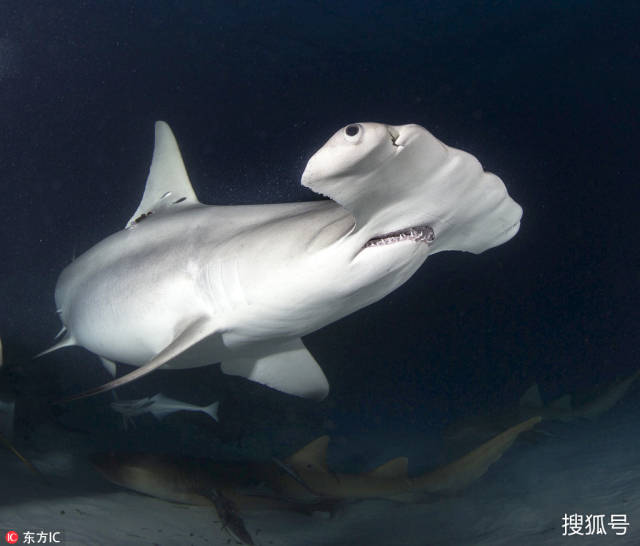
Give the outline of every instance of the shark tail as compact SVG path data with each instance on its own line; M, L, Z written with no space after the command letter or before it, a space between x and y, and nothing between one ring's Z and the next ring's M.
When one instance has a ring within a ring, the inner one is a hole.
M463 488L479 478L486 472L490 465L497 461L502 455L513 443L519 434L529 430L541 421L541 417L537 416L508 429L459 459L414 479L412 488L415 492L442 493L454 492Z
M576 410L577 415L584 418L591 419L598 417L616 405L625 395L640 375L640 370L636 370L633 374L626 378L615 383L605 390L605 392L590 402L581 407Z
M58 342L54 344L54 345L43 351L34 356L34 358L38 358L59 349L64 347L73 346L77 344L75 338L71 334L67 332L65 336Z
M219 421L218 415L219 401L217 401L207 406L203 407L201 411L207 414L213 419L216 421Z

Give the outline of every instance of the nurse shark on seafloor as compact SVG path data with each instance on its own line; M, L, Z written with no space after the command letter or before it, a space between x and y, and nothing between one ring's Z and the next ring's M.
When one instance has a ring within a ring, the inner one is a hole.
M241 376L300 397L322 399L328 394L329 384L323 372L300 338L380 299L407 281L430 254L451 249L479 253L508 241L519 229L522 210L497 176L485 172L476 157L443 144L421 126L354 123L338 131L311 157L302 176L302 185L330 199L310 202L232 206L206 206L197 201L173 134L166 122L156 122L153 158L142 201L124 229L93 246L63 270L56 285L55 298L65 336L46 352L77 344L98 355L112 371L117 361L139 368L98 387L66 399L71 400L104 392L134 380L158 368L190 368L220 362L224 373Z

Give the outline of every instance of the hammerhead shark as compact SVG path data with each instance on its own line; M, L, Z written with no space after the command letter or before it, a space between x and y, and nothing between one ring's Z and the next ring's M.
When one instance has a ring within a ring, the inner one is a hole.
M534 417L507 430L460 458L439 468L414 477L409 477L407 472L408 460L404 457L393 459L371 471L360 474L348 474L334 473L327 467L326 458L329 436L323 436L310 443L284 461L254 462L220 462L209 460L142 454L99 454L92 457L93 464L110 481L138 492L171 501L191 504L215 506L223 523L233 535L248 544L252 543L239 512L258 509L289 510L308 513L315 511L332 511L333 503L369 499L385 499L402 502L420 502L430 495L441 495L457 492L481 477L493 463L497 461L521 433L531 429L540 421L540 417ZM223 508L219 499L224 499Z
M508 241L518 232L523 209L509 196L501 178L484 171L476 157L447 146L417 124L397 126L375 123L353 123L339 130L311 157L302 175L302 185L329 199L319 201L241 206L205 206L196 198L171 128L160 120L155 127L155 149L143 197L124 229L102 240L66 267L58 279L54 297L65 336L46 352L77 344L98 355L112 370L116 361L139 368L70 399L93 395L118 387L160 367L185 368L221 363L222 370L298 396L322 400L330 388L323 372L300 338L384 297L412 276L429 255L449 249L479 253Z

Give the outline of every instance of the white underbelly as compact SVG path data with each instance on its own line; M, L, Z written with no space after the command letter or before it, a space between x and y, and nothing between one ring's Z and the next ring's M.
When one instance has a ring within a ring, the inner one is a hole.
M172 342L178 332L187 325L191 318L206 312L202 298L198 298L193 283L174 279L170 282L147 283L144 288L123 286L115 291L112 282L108 280L92 279L91 288L79 292L82 296L62 304L62 320L78 344L92 352L114 361L138 366L147 362Z

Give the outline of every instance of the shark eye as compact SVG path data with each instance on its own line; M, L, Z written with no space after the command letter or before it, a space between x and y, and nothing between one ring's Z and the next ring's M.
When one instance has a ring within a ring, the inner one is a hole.
M360 140L363 130L361 124L352 124L345 127L344 132L344 138L349 142L356 142Z

